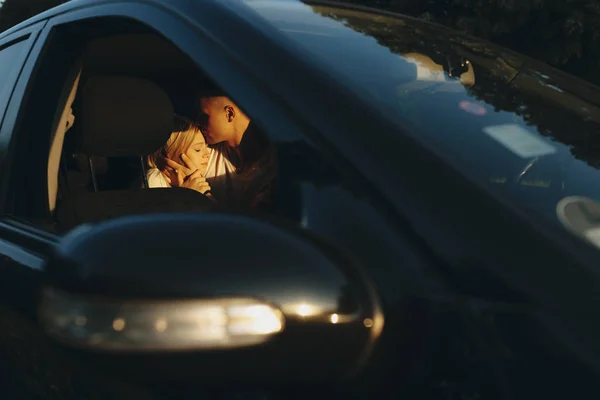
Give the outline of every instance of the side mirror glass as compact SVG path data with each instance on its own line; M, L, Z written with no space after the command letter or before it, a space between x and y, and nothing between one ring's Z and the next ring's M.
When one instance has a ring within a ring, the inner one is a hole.
M235 380L253 377L280 378L291 381L349 376L361 369L383 327L383 317L377 296L368 278L354 262L336 249L298 228L236 215L207 213L134 216L78 228L63 238L47 265L47 272L39 309L40 322L49 335L64 346L106 359L125 356L130 360L140 359L136 368L147 372L181 374L176 365L183 356L186 360L185 375L209 376Z

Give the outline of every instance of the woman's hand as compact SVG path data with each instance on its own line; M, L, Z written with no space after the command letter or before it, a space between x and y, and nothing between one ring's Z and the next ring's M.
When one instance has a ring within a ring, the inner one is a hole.
M173 160L163 157L161 161L164 168L161 172L163 173L168 183L173 187L181 187L187 177L191 176L194 172L198 170L197 166L194 163L187 155L183 154L181 156L183 163L183 165Z
M205 195L210 196L210 186L203 175L200 170L197 170L189 176L185 178L181 186L190 189L195 190Z
M173 187L183 187L197 191L210 197L210 186L201 172L196 166L191 159L184 154L181 157L184 164L165 158L163 159L165 167L166 168L162 171L168 183Z
M185 179L185 176L182 171L178 169L166 168L160 172L164 175L164 177L168 184L172 187L180 187L183 183Z

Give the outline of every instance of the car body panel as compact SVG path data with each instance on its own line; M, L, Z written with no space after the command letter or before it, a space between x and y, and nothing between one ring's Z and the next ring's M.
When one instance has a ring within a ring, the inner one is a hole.
M288 104L320 133L330 147L319 142L322 148L344 154L344 170L364 177L366 191L372 188L374 197L381 194L381 203L393 208L397 217L393 221L414 234L414 238L441 260L456 277L458 285L469 276L489 273L492 280L502 281L570 326L574 335L570 341L572 345L584 343L597 354L598 321L593 318L600 293L597 289L596 250L564 230L516 206L514 202L493 188L484 186L476 177L453 164L441 149L424 145L407 134L402 134L403 128L382 117L377 109L353 95L350 81L344 80L345 85L338 84L341 80L332 75L293 43L262 22L238 2L226 3L240 17L232 23L249 30L243 36L247 41L234 39L233 32L226 32L225 24L215 25L228 13L215 5L212 22L205 16L204 26L213 28L240 58L248 60L246 64ZM430 35L449 35L450 31L432 27ZM377 140L370 140L360 132L378 131ZM252 35L250 31L240 20L244 20L263 35ZM545 74L553 76L552 69L540 67ZM251 56L258 52L260 42L261 60ZM575 309L582 314L575 318L571 311ZM538 70L539 63L526 62ZM284 54L276 49L286 49L290 53ZM512 59L517 58L514 53L507 52ZM193 15L202 18L199 12Z

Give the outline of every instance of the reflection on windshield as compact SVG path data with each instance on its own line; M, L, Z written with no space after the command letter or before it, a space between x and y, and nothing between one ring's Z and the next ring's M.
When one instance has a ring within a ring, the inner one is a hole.
M310 58L346 86L355 90L365 100L392 111L385 115L418 139L450 158L457 167L516 200L523 206L543 213L557 222L556 207L560 200L568 196L583 196L600 200L600 141L598 137L600 122L600 89L494 46L417 20L332 7L306 5L298 2L277 2L266 0L245 0L251 7L303 49Z

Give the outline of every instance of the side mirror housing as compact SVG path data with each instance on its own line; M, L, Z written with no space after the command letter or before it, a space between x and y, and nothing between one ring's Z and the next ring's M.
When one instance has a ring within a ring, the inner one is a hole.
M203 377L220 378L228 381L263 378L291 381L345 378L361 370L383 328L383 316L376 293L368 278L354 262L339 251L300 229L278 223L234 215L209 213L134 216L78 228L63 238L47 265L47 272L39 309L40 321L46 332L55 340L90 357L108 361L113 367L118 364L151 376ZM118 358L127 362L113 363Z

